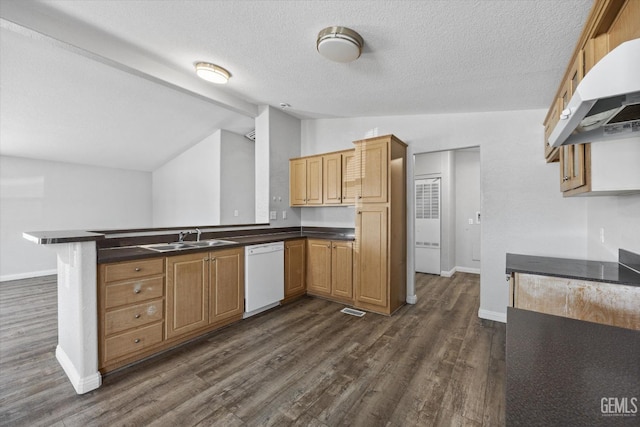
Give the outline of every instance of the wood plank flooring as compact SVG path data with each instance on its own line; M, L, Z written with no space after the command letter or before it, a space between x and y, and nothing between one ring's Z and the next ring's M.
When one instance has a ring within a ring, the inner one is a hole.
M418 304L404 306L392 318L370 313L361 318L339 313L342 305L309 297L243 321L164 354L104 377L102 387L84 395L77 395L54 357L57 336L55 276L0 283L0 425L25 426L398 426L501 426L505 424L505 324L478 319L479 276L457 272L452 278L417 274Z

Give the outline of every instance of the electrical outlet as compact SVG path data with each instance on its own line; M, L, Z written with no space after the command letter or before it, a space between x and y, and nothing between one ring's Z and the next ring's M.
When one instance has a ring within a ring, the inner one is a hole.
M471 225L474 223L474 220L470 218L468 220L468 224Z
M234 217L238 217L239 213L239 212L238 210L234 210Z
M277 212L275 211L270 211L270 220L276 220L277 218Z
M600 239L601 243L605 243L605 230L604 228L600 228Z

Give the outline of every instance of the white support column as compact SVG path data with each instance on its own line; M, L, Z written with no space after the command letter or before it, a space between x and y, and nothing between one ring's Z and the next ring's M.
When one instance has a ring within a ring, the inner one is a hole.
M97 268L96 245L95 241L57 244L51 246L56 250L58 258L58 344L56 350L56 356L72 384L78 394L84 394L101 386L101 375L98 370L97 293Z

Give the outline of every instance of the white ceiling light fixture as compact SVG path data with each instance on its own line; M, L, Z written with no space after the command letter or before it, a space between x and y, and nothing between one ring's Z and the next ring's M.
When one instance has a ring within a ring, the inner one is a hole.
M357 59L361 54L364 42L362 37L355 31L346 27L336 26L332 26L324 29L319 32L317 39L317 51L326 58L333 61L344 63L351 62Z
M231 76L229 72L225 69L214 64L209 63L205 62L200 62L195 64L196 74L201 78L207 81L217 84L226 84Z

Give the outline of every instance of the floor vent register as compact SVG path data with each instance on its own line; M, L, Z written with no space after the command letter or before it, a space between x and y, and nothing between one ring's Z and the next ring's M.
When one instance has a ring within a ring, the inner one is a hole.
M351 315L358 317L363 317L365 314L365 312L358 310L350 308L345 308L340 311L343 313Z

